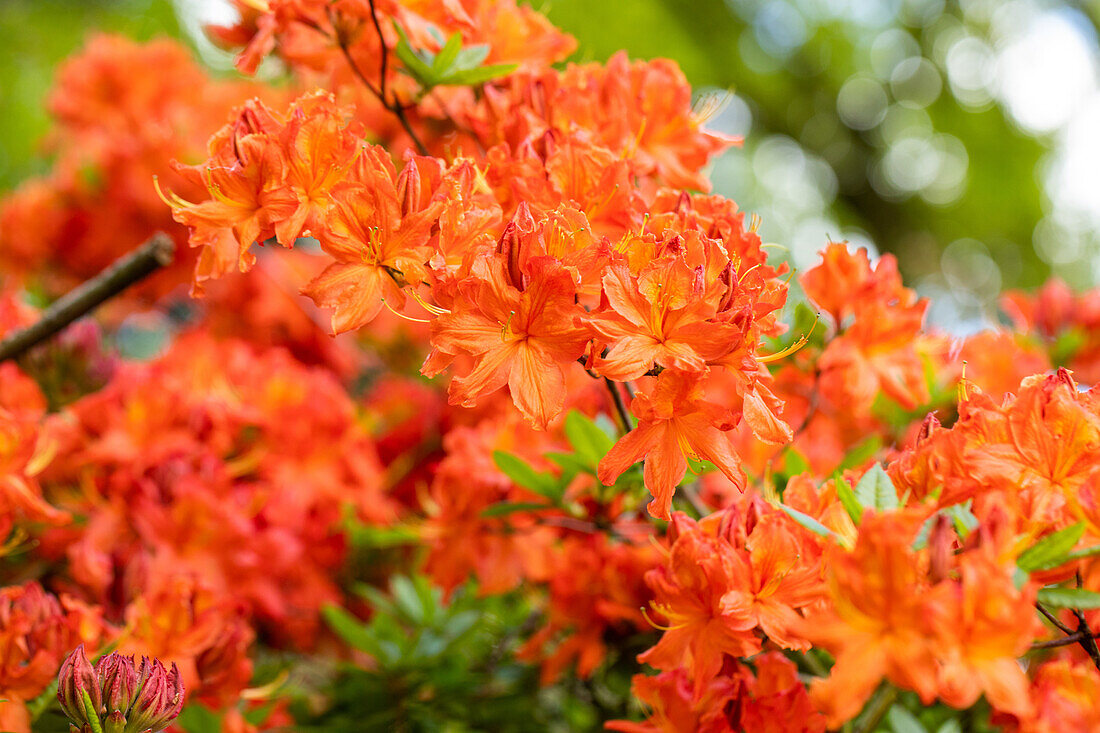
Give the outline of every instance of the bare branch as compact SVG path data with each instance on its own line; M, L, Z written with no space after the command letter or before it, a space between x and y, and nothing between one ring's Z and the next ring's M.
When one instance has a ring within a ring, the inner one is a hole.
M59 332L75 320L89 313L104 302L173 261L175 247L173 241L163 233L158 232L141 246L117 260L97 275L60 298L43 311L39 320L30 326L10 334L0 342L0 362L15 358Z

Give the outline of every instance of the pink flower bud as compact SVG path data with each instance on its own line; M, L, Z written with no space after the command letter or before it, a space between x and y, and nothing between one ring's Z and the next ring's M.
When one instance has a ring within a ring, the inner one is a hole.
M182 709L184 696L184 689L176 664L169 673L159 660L151 660L143 657L140 670L140 691L127 719L126 733L149 730L158 731L168 726L179 714Z
M98 717L102 701L101 689L94 669L87 657L82 643L63 662L58 675L58 700L64 713L78 728L82 728L91 716ZM90 700L92 709L87 708Z
M109 714L118 711L125 715L133 705L138 682L138 676L133 657L124 656L116 652L105 656L96 664L95 669L101 685L103 702Z
M175 663L169 672L159 660L143 657L139 667L135 667L135 658L115 653L105 655L94 668L89 661L81 645L68 656L59 671L58 698L63 711L77 731L102 731L106 733L154 733L167 727L181 712L184 698L184 688Z

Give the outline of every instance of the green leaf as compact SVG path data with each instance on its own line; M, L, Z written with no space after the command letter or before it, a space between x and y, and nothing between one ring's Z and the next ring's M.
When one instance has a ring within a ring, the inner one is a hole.
M788 447L783 454L783 472L788 476L795 476L807 472L810 468L808 462L802 454L792 447Z
M427 89L437 85L435 73L431 65L434 60L434 55L413 49L405 32L398 24L394 23L394 27L398 34L400 39L394 50L395 54L405 67L405 71Z
M952 505L943 510L953 521L957 533L960 539L965 539L972 531L978 527L979 522L971 510L972 500L968 500L963 503Z
M910 711L899 705L894 704L887 713L887 720L894 733L927 733L926 729L914 715Z
M480 516L484 518L498 517L503 516L517 512L544 510L551 507L550 505L530 502L501 502L488 507L481 512Z
M1100 545L1093 545L1067 554L1067 561L1071 561L1093 556L1100 554Z
M451 35L435 57L432 66L433 69L439 77L446 77L452 71L452 67L462 47L462 36L461 32L456 32Z
M792 519L805 528L821 536L826 537L835 538L836 536L834 532L812 517L800 511L786 505L780 504L780 508L789 515Z
M415 624L421 625L425 622L427 614L425 607L414 585L407 577L399 575L393 577L391 581L391 593L397 606L404 616Z
M849 451L838 467L839 471L857 468L864 464L874 456L882 446L882 441L879 436L875 435L863 441Z
M596 468L583 461L580 457L573 453L549 452L544 454L544 457L559 466L564 473L558 482L568 483L565 477L571 474L574 476L579 473L585 473L591 475L596 475Z
M943 722L943 724L937 729L936 733L963 733L961 725L957 719L950 719Z
M584 462L595 468L614 444L614 439L595 423L578 411L572 409L566 416L564 427L566 437L573 449Z
M343 608L334 604L326 604L322 610L322 614L329 625L338 636L352 647L358 650L373 654L377 651L374 637L364 625L355 617Z
M863 508L849 483L841 477L837 475L835 482L837 493L842 505L855 525L859 526L862 515Z
M898 508L899 504L897 492L890 478L880 464L875 463L864 475L857 484L854 490L855 496L862 507L878 510L890 510Z
M200 703L190 702L182 711L174 723L188 733L221 733L222 727L222 721L220 715Z
M491 49L488 44L475 44L475 45L464 47L458 53L453 65L456 70L466 70L476 68L482 64L489 54Z
M526 462L513 454L501 451L494 451L493 458L497 468L517 485L540 495L556 499L560 494L556 480L550 475L538 472Z
M1045 606L1052 608L1100 609L1100 593L1079 588L1048 587L1038 590L1038 601Z
M1084 534L1085 525L1082 521L1073 525L1043 537L1022 553L1017 560L1017 564L1021 569L1030 572L1055 568L1069 561L1069 553Z
M499 65L485 66L453 73L443 82L447 85L471 86L483 83L512 73L519 66L516 64L503 64Z

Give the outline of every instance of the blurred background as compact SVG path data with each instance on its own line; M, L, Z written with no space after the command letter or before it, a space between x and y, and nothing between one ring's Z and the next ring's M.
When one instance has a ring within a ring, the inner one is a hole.
M1100 283L1100 0L767 0L539 0L533 4L580 41L576 61L603 60L622 47L634 57L668 56L677 60L702 98L699 108L721 105L708 126L745 137L745 144L716 161L712 173L715 189L761 217L763 239L786 247L795 266L805 269L830 237L898 255L907 283L933 299L930 321L963 334L997 321L996 296L1005 288L1035 286L1054 273L1079 290ZM41 140L49 124L42 105L55 65L95 30L118 31L139 39L168 34L185 39L217 73L231 73L231 60L202 39L201 25L233 18L225 0L0 0L0 192L49 165Z

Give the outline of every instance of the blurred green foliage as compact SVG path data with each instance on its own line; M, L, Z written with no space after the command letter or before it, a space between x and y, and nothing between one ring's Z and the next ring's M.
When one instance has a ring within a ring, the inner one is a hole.
M179 36L179 27L173 7L169 0L1 0L0 7L0 52L4 59L0 66L0 107L5 113L0 119L0 192L11 189L28 176L45 171L48 167L40 143L50 126L45 104L57 64L82 46L86 35L98 31L116 31L141 40L166 35Z

